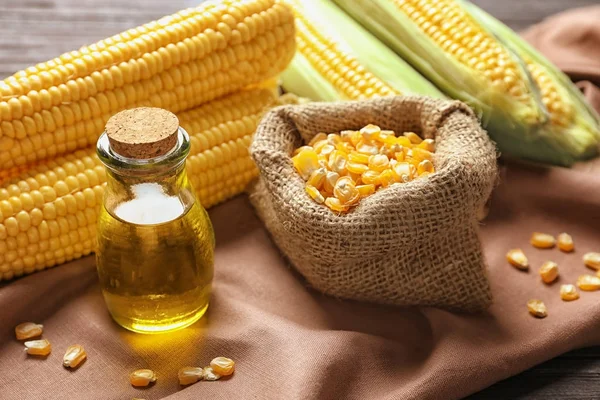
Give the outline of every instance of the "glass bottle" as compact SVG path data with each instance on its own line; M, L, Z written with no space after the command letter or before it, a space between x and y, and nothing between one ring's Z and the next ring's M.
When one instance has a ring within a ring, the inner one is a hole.
M201 318L208 307L212 281L215 243L213 229L207 213L198 200L186 174L185 160L190 150L189 135L180 127L176 116L164 110L153 108L142 108L124 111L111 118L97 144L97 154L107 170L107 184L97 227L98 231L97 269L104 298L110 313L116 322L127 329L143 333L158 333L186 327Z

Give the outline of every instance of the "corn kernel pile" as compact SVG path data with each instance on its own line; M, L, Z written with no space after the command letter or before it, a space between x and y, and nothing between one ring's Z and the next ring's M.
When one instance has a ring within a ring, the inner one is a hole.
M294 167L306 182L306 191L313 200L320 204L324 204L332 210L338 212L344 212L357 205L361 198L373 194L379 189L395 183L405 183L435 172L432 161L436 143L431 139L423 139L413 132L406 132L401 136L397 137L394 131L384 130L377 126L370 124L358 131L348 130L332 134L319 133L307 145L296 149L292 158Z
M580 295L576 287L583 291L596 291L600 290L600 253L594 252L588 252L583 255L582 260L584 265L589 268L597 271L596 276L592 275L582 275L578 277L576 284L562 284L559 291L562 301L573 301L579 299ZM569 253L574 251L574 245L573 238L567 233L560 233L556 240L552 234L534 232L530 240L530 244L534 247L540 249L549 249L553 248L557 245L562 252ZM523 250L518 248L509 250L506 255L506 259L511 265L520 270L528 271L529 267L529 262ZM539 274L543 282L550 285L558 279L559 273L559 268L558 264L552 261L545 261L539 270ZM536 299L531 299L527 304L528 310L530 314L538 318L545 318L548 314L547 309L543 301Z

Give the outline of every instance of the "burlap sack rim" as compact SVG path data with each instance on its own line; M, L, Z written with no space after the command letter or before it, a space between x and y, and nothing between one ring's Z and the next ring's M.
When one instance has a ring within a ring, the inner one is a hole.
M330 212L331 218L325 221L329 224L334 225L343 224L347 219L355 218L357 214L377 214L375 204L385 208L387 204L381 201L388 199L390 194L394 194L394 202L400 202L406 197L415 195L425 188L435 187L437 181L441 181L450 175L460 180L462 175L469 172L457 158L451 157L441 160L438 154L434 154L434 164L437 170L427 177L420 178L406 183L396 183L381 189L372 195L362 199L358 205L352 208L346 213ZM311 218L315 213L319 213L327 206L314 202L305 191L305 182L295 169L291 160L293 148L290 152L274 146L263 146L253 142L250 147L250 152L259 169L266 167L265 163L261 163L260 159L264 157L274 159L282 157L286 160L284 170L278 171L279 176L286 176L290 181L285 187L271 185L269 179L265 182L272 194L287 203L292 203L298 213L304 218ZM463 113L465 117L478 122L477 118L472 109L460 101L454 100L440 100L422 96L396 96L402 97L404 101L421 101L426 98L443 102L436 110L435 120L426 126L421 126L422 130L419 134L424 138L435 139L437 133L445 123L449 116L456 112ZM295 137L301 141L301 135L292 116L300 110L308 107L312 110L314 106L325 105L330 106L335 105L344 106L361 104L357 101L335 102L336 103L317 102L301 105L286 105L273 108L268 114L276 115L282 117L289 126L293 127ZM300 200L299 195L309 200L308 205ZM438 168L442 160L447 162L442 168ZM350 128L347 129L359 129L362 127ZM457 205L458 209L465 205ZM271 141L266 144L273 145ZM306 144L302 140L301 145ZM469 161L466 157L463 161Z

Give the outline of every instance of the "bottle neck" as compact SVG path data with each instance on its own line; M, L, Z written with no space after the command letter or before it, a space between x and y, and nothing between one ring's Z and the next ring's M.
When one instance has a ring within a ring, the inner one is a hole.
M164 222L188 210L197 201L186 172L185 160L190 148L189 138L186 132L180 129L177 145L168 153L158 158L143 160L137 160L125 158L116 153L110 148L106 134L102 135L98 142L98 156L105 166L107 173L107 184L104 199L104 206L109 213L123 220L134 223L149 224ZM139 215L144 214L145 221L141 221ZM126 215L121 215L120 211L127 210Z

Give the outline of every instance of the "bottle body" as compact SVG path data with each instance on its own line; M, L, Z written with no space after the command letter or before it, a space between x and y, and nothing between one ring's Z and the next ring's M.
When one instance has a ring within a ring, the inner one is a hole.
M155 169L149 162L141 169L129 169L124 162L111 165L110 153L101 154L101 138L98 145L100 157L107 167L107 183L103 205L98 222L98 249L96 253L97 269L101 287L107 307L114 320L126 329L142 333L160 333L185 327L200 319L208 307L213 275L214 251L215 243L213 229L207 213L197 199L186 175L184 159L187 153L184 145L183 154L170 163L166 161L158 162ZM182 132L182 140L186 140L188 135Z
M99 232L98 239L97 268L104 297L109 311L117 323L130 330L147 333L169 331L187 326L201 318L208 306L213 274L213 252L214 240L209 218L201 205L196 202L183 215L171 221L149 225L133 224L113 215L104 207L101 211L98 227Z

